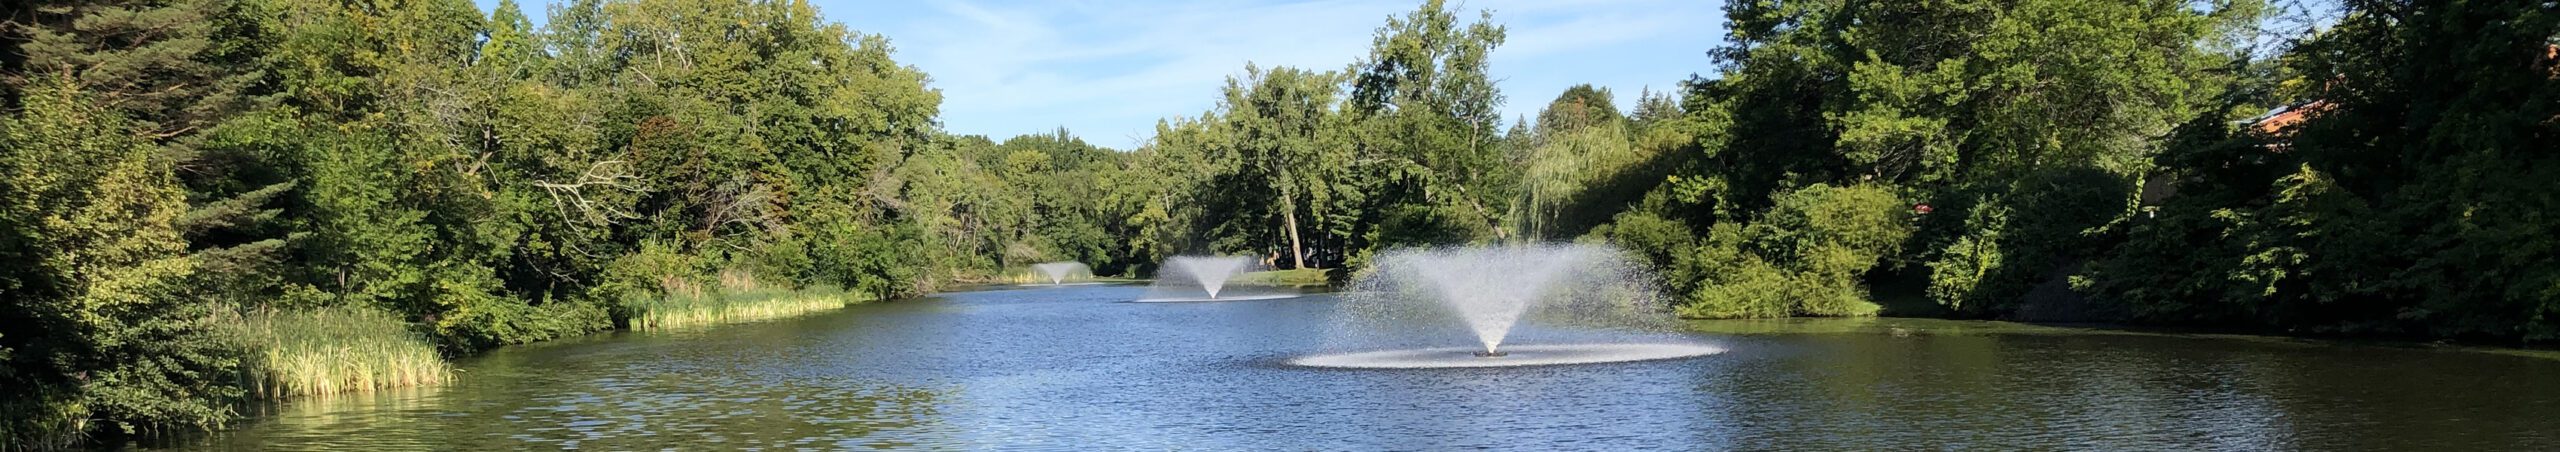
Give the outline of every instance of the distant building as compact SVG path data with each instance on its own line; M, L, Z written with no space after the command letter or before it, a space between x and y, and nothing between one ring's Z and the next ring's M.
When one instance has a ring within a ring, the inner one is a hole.
M2290 149L2290 136L2300 124L2315 116L2335 109L2336 105L2325 100L2316 99L2279 108L2253 119L2243 121L2249 129L2269 138L2266 149L2274 153L2287 153ZM2148 218L2160 206L2177 193L2180 181L2157 176L2144 180L2141 188L2140 203ZM2548 73L2551 78L2560 80L2560 45L2547 45L2545 51L2538 55L2534 64Z
M2312 115L2329 110L2333 105L2323 100L2315 100L2305 103L2280 108L2251 122L2250 128L2260 133L2272 136L2284 135L2291 128L2306 120Z

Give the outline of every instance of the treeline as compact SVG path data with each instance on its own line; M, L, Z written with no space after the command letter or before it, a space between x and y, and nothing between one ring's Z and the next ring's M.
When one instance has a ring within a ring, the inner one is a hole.
M1888 4L1830 1L1746 2L1727 7L1735 37L1715 52L1720 76L1687 83L1684 121L1697 139L1675 175L1597 234L1648 254L1691 299L1684 312L1705 318L1869 314L1885 308L1904 314L2039 320L2120 321L2306 333L2539 342L2560 338L2560 275L2551 236L2554 190L2554 44L2560 21L2548 3L2351 1L2314 7L2256 2L2017 0ZM2267 32L2294 13L2332 9L2334 24L2272 40Z
M1137 156L1173 201L1141 228L1151 243L1271 257L1276 265L1356 271L1370 253L1397 246L1578 240L1613 242L1655 263L1684 315L1703 318L1893 315L2148 323L2304 333L2543 343L2560 335L2560 241L2553 240L2555 109L2556 11L2540 2L1987 0L1943 2L1735 1L1714 71L1620 110L1605 90L1576 86L1507 128L1495 111L1507 99L1486 74L1487 56L1505 37L1488 12L1471 21L1436 0L1379 28L1371 54L1339 71L1246 66L1211 112L1169 120Z
M2315 333L2536 342L2560 337L2560 272L2552 239L2554 132L2560 132L2554 62L2560 18L2548 3L2351 1L2307 9L2337 8L2334 25L2272 42L2266 33L2305 5L2255 2L2014 0L1888 4L1833 1L1749 2L1728 6L1735 36L1716 52L1721 76L1688 83L1687 121L1699 139L1681 171L1600 234L1650 254L1690 296L1689 314L1710 317L1865 314L1881 299L1906 314L2046 320L2102 320Z

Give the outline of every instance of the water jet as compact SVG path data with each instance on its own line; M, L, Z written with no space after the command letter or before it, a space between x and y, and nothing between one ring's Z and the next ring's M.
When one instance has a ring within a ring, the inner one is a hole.
M1051 285L1066 285L1066 279L1075 276L1081 275L1090 277L1091 273L1087 265L1077 262L1063 261L1032 264L1032 268L1036 273L1049 279Z
M1617 249L1599 245L1551 244L1399 250L1382 254L1354 281L1338 316L1347 335L1367 334L1382 338L1344 348L1364 348L1370 351L1305 356L1290 361L1301 366L1361 368L1437 368L1581 364L1675 359L1722 353L1722 348L1645 332L1649 330L1667 330L1673 319L1652 284L1653 276ZM1475 347L1397 348L1422 337L1448 337L1431 329L1435 324L1464 331L1455 334L1475 340ZM1528 344L1510 345L1525 330L1553 336Z
M1135 302L1192 302L1262 300L1293 298L1299 296L1291 292L1270 293L1268 288L1260 292L1238 293L1229 290L1228 284L1233 277L1242 273L1252 264L1251 258L1240 256L1176 256L1167 260L1147 292Z

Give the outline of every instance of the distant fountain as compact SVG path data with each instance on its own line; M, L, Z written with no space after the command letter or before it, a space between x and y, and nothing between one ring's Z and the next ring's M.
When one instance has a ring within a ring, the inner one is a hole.
M1215 257L1211 256L1178 256L1169 260L1167 267L1178 270L1204 288L1210 298L1215 299L1228 279L1241 270L1249 263L1249 258L1238 256Z
M1389 350L1301 357L1292 362L1306 366L1391 368L1511 366L1636 361L1689 357L1722 352L1721 348L1684 341L1631 343L1626 340L1646 330L1666 330L1672 319L1652 283L1651 275L1614 248L1591 245L1560 244L1401 250L1381 255L1355 281L1343 307L1347 330L1385 336L1391 342L1442 337L1446 334L1424 334L1430 325L1456 324L1477 344L1472 347ZM1526 321L1546 327L1578 344L1541 344L1505 347Z
M1167 261L1145 295L1134 301L1149 302L1233 301L1290 298L1299 296L1293 292L1271 293L1265 291L1243 294L1227 293L1226 288L1229 281L1252 264L1251 258L1239 256L1176 256Z
M1064 285L1067 278L1079 275L1089 276L1091 273L1088 267L1084 264L1076 262L1049 262L1036 264L1031 266L1037 273L1048 278L1051 285Z

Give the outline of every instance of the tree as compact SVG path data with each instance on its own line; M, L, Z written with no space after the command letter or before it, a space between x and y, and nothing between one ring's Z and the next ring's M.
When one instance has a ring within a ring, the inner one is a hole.
M239 348L217 332L211 307L188 296L184 282L195 269L175 222L186 210L166 156L139 137L148 133L82 90L69 72L57 72L22 88L20 115L0 124L0 145L9 150L0 163L0 254L21 264L0 275L0 291L12 302L0 305L0 353L11 358L0 379L19 389L0 402L11 414L6 429L12 441L58 445L63 435L79 433L73 426L94 419L125 433L174 427L199 427L220 423L230 416L229 402L241 393L227 381L239 361Z
M1320 222L1337 212L1339 200L1350 194L1339 183L1349 165L1349 148L1335 98L1343 77L1333 73L1318 73L1287 67L1265 70L1249 65L1244 79L1229 78L1225 98L1219 106L1230 147L1239 155L1239 180L1232 188L1260 194L1276 211L1252 217L1266 219L1277 217L1292 268L1309 268L1300 218L1302 211Z
M2200 125L2222 117L2200 117L2180 144L2160 157L2164 177L2179 183L2178 194L2159 207L2158 219L2131 228L2122 255L2102 262L2089 282L2101 298L2129 307L2140 320L2287 329L2295 331L2536 342L2560 338L2560 274L2547 265L2555 253L2546 212L2556 207L2546 184L2554 164L2548 142L2560 132L2560 76L2555 76L2551 36L2560 24L2546 3L2504 2L2349 2L2337 26L2301 43L2284 57L2273 100L2303 107L2301 122L2271 130L2231 130ZM2168 245L2192 237L2216 237L2215 245L2201 250Z
M1628 119L1616 108L1612 95L1607 88L1599 88L1585 83L1568 88L1539 112L1538 122L1539 134L1544 135L1567 130L1577 130L1616 124Z
M1711 221L1738 221L1765 207L1770 194L1815 184L1883 183L1903 187L1944 212L1924 218L1911 259L1936 262L1939 301L1974 315L2005 315L2027 288L2093 257L2094 238L2132 211L2131 194L2163 139L2188 117L2220 107L2219 98L2248 54L2227 44L2262 11L2257 2L2108 2L2044 0L1876 3L1811 0L1729 4L1736 38L1715 52L1723 77L1690 84L1714 106L1689 112L1723 125L1694 174L1682 175L1673 191L1696 194ZM2019 203L2097 210L2057 217Z
M1402 17L1392 17L1376 31L1370 54L1353 65L1349 111L1363 124L1357 147L1362 159L1390 159L1406 169L1388 169L1388 190L1379 201L1387 204L1434 203L1459 207L1471 213L1498 238L1508 238L1509 232L1500 225L1516 172L1501 163L1499 109L1505 98L1488 72L1490 52L1505 41L1505 28L1492 22L1490 12L1481 13L1476 22L1463 24L1442 0L1429 0Z

